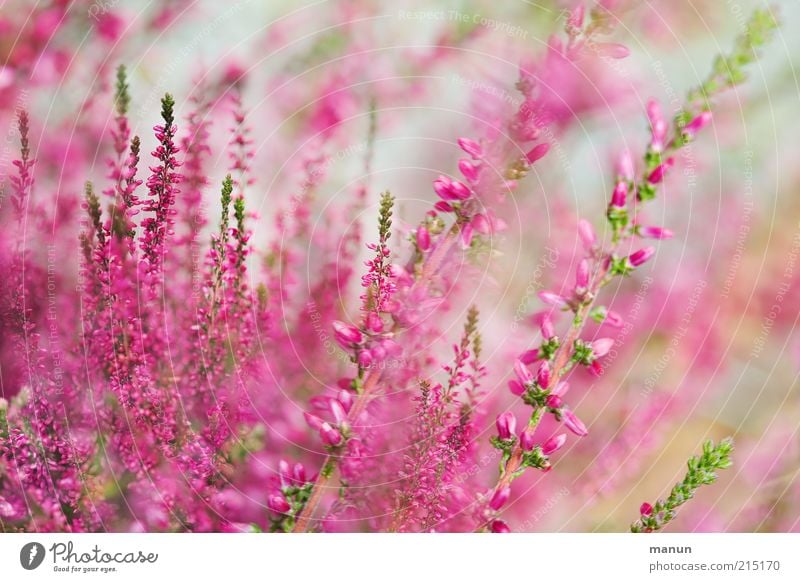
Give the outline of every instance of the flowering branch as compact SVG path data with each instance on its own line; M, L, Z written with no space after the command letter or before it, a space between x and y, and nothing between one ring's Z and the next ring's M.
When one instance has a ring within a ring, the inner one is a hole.
M599 360L612 349L614 341L609 338L590 340L580 339L583 328L589 319L617 326L622 324L621 318L603 306L595 307L599 292L616 277L628 276L656 253L653 247L644 247L628 255L619 255L622 244L638 238L667 239L673 235L667 228L639 226L637 215L641 204L656 197L658 186L675 163L672 154L689 143L702 128L710 122L711 115L707 108L711 96L743 80L741 65L752 62L758 48L766 42L777 24L767 11L756 11L745 33L737 39L733 52L727 57L718 58L711 75L699 90L691 92L685 106L676 117L671 134L657 103L652 100L648 105L651 139L643 160L643 169L637 175L629 152L623 152L617 163L617 178L607 213L612 242L605 248L601 246L590 223L584 220L579 222L579 232L586 254L577 267L572 295L564 296L550 292L540 292L540 299L551 308L572 313L571 324L563 339L557 336L550 315L544 314L541 325L542 342L538 348L521 355L514 368L517 378L509 383L510 391L533 409L523 434L516 436L516 420L510 411L497 418L498 435L492 439L492 445L502 452L498 482L487 497L489 519L509 500L511 491L511 482L529 467L550 470L549 454L556 451L565 441L563 434L540 446L535 445L534 433L545 413L550 413L576 436L583 437L588 434L587 426L562 402L569 385L563 380L576 365L586 366L596 375L603 373ZM728 71L726 84L718 80L723 69ZM538 363L538 371L534 375L527 366ZM705 101L698 105L696 95L704 95ZM496 529L490 520L481 526Z
M666 500L659 500L653 505L646 502L641 505L640 510L641 517L631 525L631 532L636 533L650 533L660 530L673 520L679 507L694 497L695 492L703 485L713 484L718 478L714 471L729 468L733 464L731 457L734 447L732 439L726 438L716 445L710 440L704 444L702 455L691 457L687 462L688 470L683 480L674 486Z

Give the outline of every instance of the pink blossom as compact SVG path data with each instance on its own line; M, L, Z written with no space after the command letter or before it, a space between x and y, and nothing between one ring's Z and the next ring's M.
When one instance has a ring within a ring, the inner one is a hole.
M520 396L525 393L526 389L524 385L515 379L508 380L509 391L516 396Z
M352 325L337 320L332 323L335 337L337 341L343 348L348 349L363 342L363 335L359 329Z
M499 510L506 504L510 497L511 489L508 485L495 491L492 496L489 503L490 508L495 511Z
M596 235L593 227L590 222L583 219L581 219L578 224L578 230L583 246L588 251L592 251L596 244Z
M525 157L528 163L532 165L533 164L545 156L548 152L550 148L550 144L545 142L537 145L528 152Z
M504 521L500 520L493 520L490 525L491 533L511 533L511 530L508 525Z
M673 232L670 230L665 228L648 226L639 227L638 231L639 235L644 238L648 238L662 240L669 239L673 237Z
M461 137L457 140L460 147L464 151L468 154L475 160L480 160L483 156L483 151L480 145L476 142L470 139Z
M583 422L569 409L562 409L562 416L565 426L576 435L580 437L586 436L589 432Z
M555 307L559 307L567 305L567 301L561 296L555 293L549 292L547 291L543 291L538 294L539 297L545 304L550 305Z
M520 435L520 445L524 451L531 451L535 446L535 428L531 427L526 427Z
M655 253L655 248L651 247L646 247L631 254L628 258L628 260L633 267L637 267L643 264L649 260Z
M614 345L614 340L610 338L603 338L595 340L591 343L592 351L595 357L599 358L607 355Z
M514 370L521 384L529 384L534 381L534 377L532 373L528 368L521 360L517 360L514 364Z
M425 226L421 225L417 228L416 235L416 239L417 245L421 251L425 252L430 249L431 243L430 234L428 230Z
M513 413L508 411L497 416L496 421L496 426L499 438L505 440L512 438L515 434L516 430L516 419Z
M562 434L554 436L547 440L542 447L542 453L545 455L550 455L562 448L565 443L567 439L567 435L562 433Z
M653 510L653 506L649 503L648 502L644 502L640 507L640 514L644 516L648 516L652 514Z

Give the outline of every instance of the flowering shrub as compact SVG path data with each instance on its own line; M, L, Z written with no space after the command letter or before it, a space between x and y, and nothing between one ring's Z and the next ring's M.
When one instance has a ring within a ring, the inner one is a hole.
M669 116L656 98L645 105L650 140L618 151L604 217L576 218L562 205L547 290L537 290L540 311L520 318L527 323L511 333L492 327L501 289L485 291L484 279L496 279L497 258L510 242L511 206L526 204L524 221L538 228L545 223L530 178L546 172L569 129L601 104L618 101L628 115L641 109L608 84L610 67L631 52L612 38L619 18L611 1L567 11L564 35L550 38L540 58L524 42L507 48L520 61L514 99L482 99L471 111L477 128L449 136L460 158L440 155L419 217L407 208L413 186L375 171L382 133L403 124L397 113L410 103L441 103L415 80L455 65L481 38L481 29L448 28L436 44L401 59L370 55L372 41L348 31L371 8L348 2L345 30L320 40L268 82L275 117L247 112L251 72L236 61L202 73L183 102L168 92L160 100L160 120L151 134L141 131L133 110L147 105L137 93L133 61L110 72L107 59L95 71L102 84L61 126L30 113L0 81L0 103L16 120L18 154L9 180L11 205L3 204L0 366L0 522L4 531L507 531L534 528L513 508L545 508L552 485L532 486L530 469L557 474L590 441L594 428L577 409L589 381L597 394L607 394L617 350L636 348L624 310L632 300L631 283L656 260L658 244L675 236L667 214L652 211L695 142L715 121L712 111L722 93L737 86L778 24L769 10L756 11L729 54L716 58L710 75ZM33 27L4 17L0 23L20 27L23 40L12 48L0 76L31 77L31 93L46 92L71 75L68 34L75 32L74 13L57 1L52 8L31 8ZM689 461L689 473L664 501L643 505L633 531L658 531L674 518L676 508L735 460L728 440ZM655 397L602 453L584 481L603 480L603 464L628 455L625 438L662 419L672 402ZM112 8L93 15L91 41L114 52L127 20ZM323 205L333 159L355 150L360 174ZM316 99L300 109L291 77L299 66L311 68L340 53L344 63L303 80ZM164 10L145 19L142 33L156 35L173 24L175 14ZM269 133L289 135L290 149L257 146ZM365 142L349 151L351 120L360 119ZM364 89L362 74L370 66L387 76ZM276 27L267 48L279 48L286 31ZM521 256L531 266L540 260L535 249ZM259 212L252 203L264 187L268 189ZM269 184L267 167L286 166ZM44 79L37 61L43 58L52 69ZM94 159L104 159L105 172L96 171Z

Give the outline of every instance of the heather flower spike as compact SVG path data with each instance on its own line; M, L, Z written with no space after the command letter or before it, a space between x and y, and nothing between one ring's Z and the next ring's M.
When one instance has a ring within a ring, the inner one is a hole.
M687 464L688 470L682 481L674 486L666 500L658 500L654 505L644 502L640 509L640 518L631 525L631 532L636 533L649 533L659 531L672 521L676 515L679 507L687 502L692 498L699 487L714 483L718 477L716 471L732 466L733 441L729 438L721 441L716 445L711 441L707 441L703 446L703 451L701 455L690 458Z

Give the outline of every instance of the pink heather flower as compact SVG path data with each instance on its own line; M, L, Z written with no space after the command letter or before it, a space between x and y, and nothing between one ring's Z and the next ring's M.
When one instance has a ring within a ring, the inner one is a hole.
M384 327L384 323L383 320L379 314L371 310L365 317L365 326L368 331L376 334L382 332Z
M548 314L544 314L541 323L540 327L542 336L545 340L549 340L555 336L555 332L553 323L551 318Z
M562 307L567 305L566 299L558 294L546 291L543 291L538 294L539 297L545 304L556 307Z
M368 349L364 349L359 351L357 358L358 365L362 368L368 368L372 364L374 359L373 355L373 351Z
M551 371L549 363L547 361L543 361L539 367L537 374L537 382L541 388L545 389L549 386L551 379Z
M586 436L588 434L588 430L582 421L569 409L562 409L562 418L566 427L577 436L582 437Z
M285 497L281 494L276 493L269 495L267 500L267 504L269 508L277 513L286 513L290 511L291 507Z
M655 247L646 247L631 254L628 258L628 260L633 267L637 267L648 261L655 253Z
M550 455L559 450L565 443L567 439L567 435L562 433L562 434L554 436L549 439L543 444L542 449L542 453L545 455Z
M329 407L330 411L334 418L337 425L342 426L346 424L347 420L347 414L344 409L341 403L337 400L331 399L329 402Z
M526 161L531 165L545 156L548 152L550 148L550 144L545 142L537 145L530 150L526 155Z
M438 179L434 181L434 190L444 201L462 201L468 199L471 195L470 189L465 185L458 181L449 179L447 176L440 175Z
M589 251L593 250L596 244L596 235L593 227L590 222L584 219L581 219L578 224L578 231L583 245L586 250Z
M469 161L465 159L461 159L458 163L459 169L462 174L469 182L473 183L477 182L478 178L480 174L480 166L476 165Z
M496 421L496 426L499 438L505 440L512 438L515 434L516 430L516 419L513 413L508 411L497 416Z
M502 520L492 520L490 527L492 533L512 533L507 523Z
M312 428L318 430L322 429L323 422L320 418L308 412L303 413L306 423Z
M575 288L577 292L583 292L588 288L589 282L589 274L590 268L588 259L582 259L579 263L576 272L576 281Z
M674 158L668 158L666 161L658 165L650 174L647 179L648 182L652 184L656 184L660 183L663 179L668 169L674 165Z
M420 250L424 252L430 249L431 241L430 234L428 230L424 225L420 225L417 229L416 234L416 243Z
M613 191L611 201L611 206L618 208L624 208L627 202L628 182L619 181Z
M561 408L563 405L563 401L560 395L550 394L546 399L545 403L547 407L557 409Z
M352 407L353 403L353 397L351 392L345 389L339 391L337 395L337 399L346 412L350 413L349 412Z
M484 214L480 214L480 213L475 215L471 222L474 230L481 234L486 235L492 234L494 229L490 220Z
M332 324L336 341L344 348L348 349L363 342L363 335L359 329L354 326L341 321L336 320Z
M526 365L529 365L538 361L539 357L539 350L537 349L526 350L519 358L519 361Z
M591 346L594 356L598 358L605 356L612 348L614 344L614 340L610 338L602 338L592 342Z
M630 151L626 148L621 151L618 156L616 162L616 173L619 180L630 182L634 180L635 175L633 158Z
M534 436L535 432L535 428L531 427L526 427L520 435L520 445L524 451L531 451L535 446L535 440Z
M686 135L693 138L700 130L710 123L713 114L709 111L704 111L693 119L685 126L683 130Z
M326 422L323 422L320 427L320 435L324 443L329 446L337 446L342 443L343 437L339 431Z
M617 43L596 43L594 47L600 57L606 57L616 59L622 59L627 57L630 53L629 49L624 45Z
M461 137L457 140L458 144L464 152L471 156L475 160L480 160L483 156L483 151L481 146L476 142L470 139Z
M534 378L533 374L521 360L517 360L514 365L514 370L519 380L523 384L529 384L533 382Z
M490 508L495 511L499 510L506 504L510 497L511 490L509 486L506 486L501 489L496 490L493 495L489 503Z
M607 310L603 322L611 326L611 327L620 328L624 326L624 321L622 317L615 311Z
M651 126L651 132L652 136L650 146L654 151L659 152L663 151L665 144L665 140L668 129L667 123L663 116L660 105L656 100L650 100L647 105L647 113Z
M434 208L439 211L448 213L453 211L453 207L448 203L444 201L439 201L434 204Z
M472 224L468 223L461 226L461 229L459 234L459 238L462 248L466 249L470 247L473 239L474 231Z
M524 385L515 379L511 379L508 383L509 390L516 396L520 396L525 393L526 390Z
M641 237L662 240L669 239L673 237L673 232L670 230L665 228L649 226L639 227L638 233Z
M653 506L647 502L644 502L640 507L640 514L644 516L648 516L652 514L653 510Z

